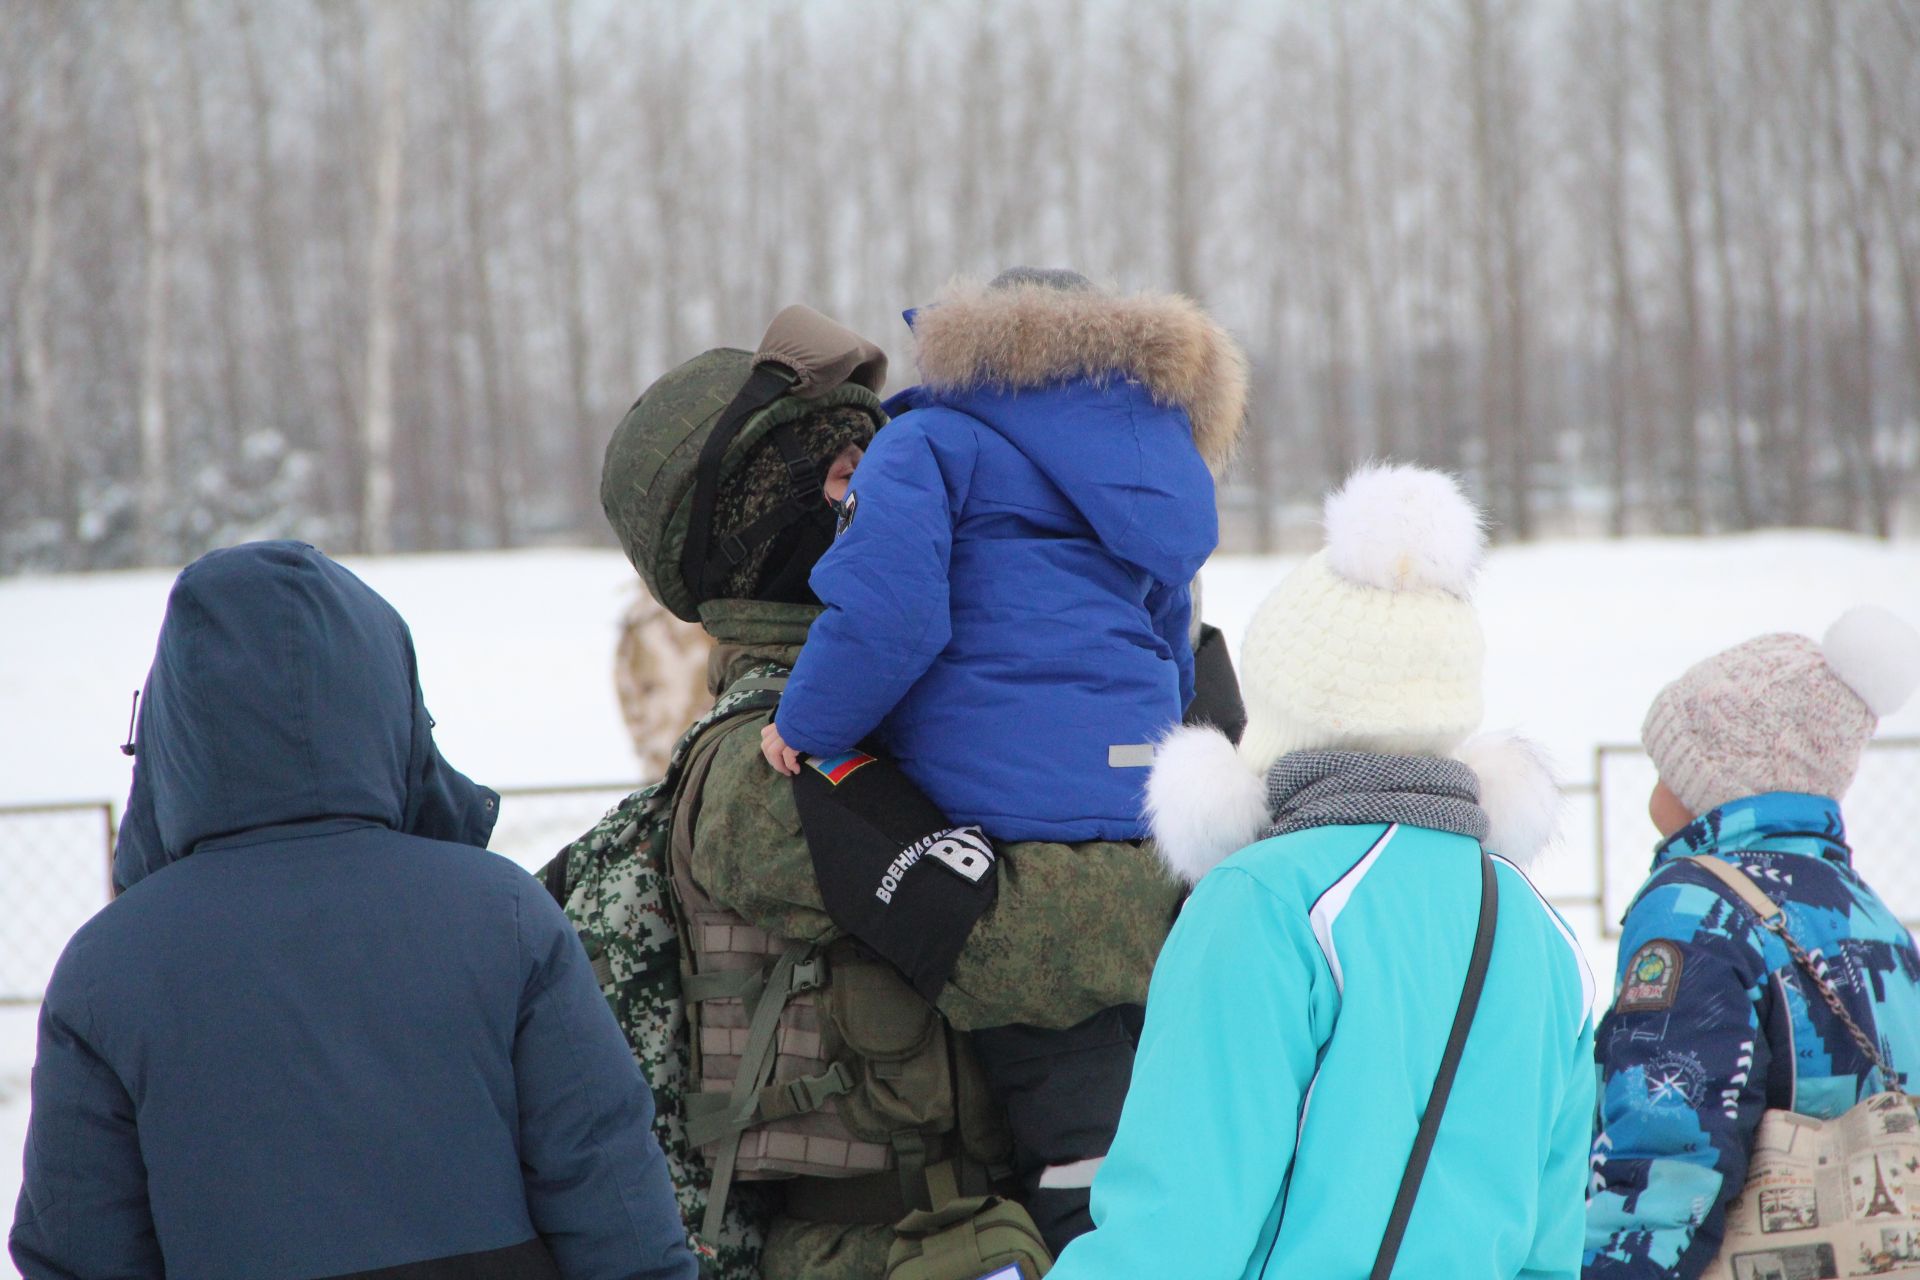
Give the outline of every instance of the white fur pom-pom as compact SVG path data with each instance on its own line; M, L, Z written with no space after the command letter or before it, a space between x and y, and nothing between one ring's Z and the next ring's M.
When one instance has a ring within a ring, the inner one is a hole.
M1469 595L1485 551L1486 539L1481 514L1450 475L1429 469L1398 464L1370 463L1355 471L1324 503L1327 559L1331 571L1350 582L1383 590L1440 590L1465 599Z
M1176 878L1193 884L1224 859L1257 839L1269 820L1263 781L1244 764L1232 743L1218 730L1201 725L1176 728L1156 746L1154 762L1146 787L1146 812L1161 861Z
M1560 783L1551 757L1537 744L1517 734L1505 731L1481 734L1465 742L1454 755L1473 770L1480 781L1480 805L1489 817L1490 831L1484 843L1486 849L1524 867L1536 860L1557 835L1562 799Z
M1821 645L1826 660L1838 676L1863 699L1876 717L1885 717L1900 709L1920 684L1920 632L1892 613L1876 606L1862 605L1850 609L1828 628Z

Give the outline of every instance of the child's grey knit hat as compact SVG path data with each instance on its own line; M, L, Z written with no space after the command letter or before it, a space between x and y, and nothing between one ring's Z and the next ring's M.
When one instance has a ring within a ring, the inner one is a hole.
M1769 633L1699 662L1657 694L1642 727L1642 741L1669 790L1696 816L1742 797L1778 791L1841 798L1852 782L1864 748L1880 718L1897 710L1920 684L1920 633L1891 613L1873 606L1858 606L1836 621L1820 643L1794 633Z

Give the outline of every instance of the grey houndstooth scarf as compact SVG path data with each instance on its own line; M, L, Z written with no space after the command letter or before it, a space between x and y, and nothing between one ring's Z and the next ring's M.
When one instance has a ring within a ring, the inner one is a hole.
M1434 757L1395 756L1349 751L1292 752L1277 759L1267 773L1267 801L1273 821L1265 834L1269 837L1321 826L1396 823L1465 835L1484 841L1490 822L1478 802L1478 778L1465 763Z

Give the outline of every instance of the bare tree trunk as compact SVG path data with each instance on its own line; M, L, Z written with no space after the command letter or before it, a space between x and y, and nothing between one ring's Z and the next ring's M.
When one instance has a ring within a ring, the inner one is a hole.
M1066 235L1070 243L1081 245L1087 243L1083 175L1089 160L1082 148L1069 138L1059 149L1062 191L1061 204ZM1053 10L1062 15L1061 43L1066 48L1085 48L1088 35L1087 0L1052 0ZM1075 59L1066 75L1059 76L1061 96L1069 113L1078 106L1087 80L1086 59ZM902 12L915 12L914 6L902 6Z
M1404 177L1412 159L1398 105L1405 91L1397 92L1412 70L1408 62L1386 64L1381 100L1375 108L1381 122L1371 130L1374 198L1363 202L1355 230L1361 258L1359 269L1366 299L1370 394L1375 424L1374 451L1382 457L1411 458L1413 446L1404 422L1402 373L1407 337L1404 320L1407 272L1395 215L1397 184L1413 185ZM1382 41L1390 54L1397 55L1407 42L1403 27L1397 41Z
M1854 73L1862 88L1866 122L1864 190L1857 193L1858 242L1869 246L1877 240L1873 224L1884 214L1888 245L1893 255L1896 274L1896 306L1905 323L1907 356L1914 374L1914 389L1920 393L1920 285L1899 206L1891 195L1890 159L1896 156L1909 180L1916 172L1916 139L1920 133L1896 106L1889 111L1879 78L1857 41L1852 44ZM1872 469L1876 533L1890 538L1905 484L1903 449L1875 450ZM1872 368L1875 352L1870 348L1861 354L1867 366L1870 420L1874 415ZM1888 408L1902 432L1905 426L1896 403ZM1875 304L1869 288L1864 299L1867 311ZM1869 448L1876 446L1875 431L1869 429ZM1915 206L1910 197L1905 206L1909 214Z
M1781 278L1781 244L1772 227L1773 212L1765 211L1756 216L1765 229L1756 237L1759 281L1762 289L1762 325L1757 361L1759 387L1755 411L1762 445L1759 505L1763 522L1778 524L1776 502L1781 502L1778 485L1767 478L1778 472L1791 454L1783 415L1788 347Z
M930 235L927 193L930 156L925 151L922 129L913 126L903 131L903 148L890 178L900 219L892 231L900 238L892 272L887 281L897 306L920 300L921 292L938 279L939 266L930 261ZM884 69L884 99L891 104L904 104L914 100L916 70L913 59L925 32L917 18L923 11L919 6L905 5L890 9L896 23Z
M56 427L54 412L57 373L52 356L52 315L50 284L56 245L56 212L60 169L65 156L67 85L71 55L64 30L56 35L37 71L44 77L45 95L36 128L22 130L29 143L29 204L25 270L19 289L17 310L27 433L43 470L24 489L28 494L41 487L52 494L52 509L59 522L63 544L71 548L77 540L79 515L70 445Z
M1465 360L1462 336L1468 331L1474 286L1467 279L1480 261L1478 238L1469 230L1463 179L1443 169L1437 185L1440 227L1430 238L1432 265L1431 330L1434 347L1431 359L1433 388L1424 400L1435 407L1436 421L1433 441L1434 455L1452 470L1462 469L1466 439L1467 401ZM1463 268L1461 257L1470 255L1474 261Z
M1674 226L1675 272L1680 314L1673 352L1674 378L1673 426L1680 448L1680 491L1677 495L1685 528L1697 536L1708 528L1707 501L1697 427L1699 391L1700 311L1697 253L1693 223L1694 170L1686 87L1693 82L1695 58L1690 57L1680 24L1681 11L1677 3L1660 6L1659 61L1660 102L1671 212Z
M255 25L255 0L239 0L235 7L250 111L247 135L251 143L254 192L250 205L252 243L267 303L267 330L271 348L264 363L272 381L270 400L275 406L279 431L298 440L315 417L311 385L300 352L294 265L288 243L279 185L272 154L276 110Z
M139 514L143 553L150 557L168 557L165 523L171 497L171 448L168 403L171 303L174 263L174 234L171 214L172 182L167 130L161 121L155 85L159 72L147 13L134 10L125 12L128 66L134 85L135 117L141 152L141 200L145 240L144 308L138 397L139 449Z
M1819 232L1819 191L1816 143L1804 125L1794 131L1800 137L1796 169L1796 192L1798 207L1799 266L1802 288L1796 337L1797 357L1793 366L1792 403L1792 442L1788 470L1788 514L1793 525L1805 525L1813 516L1811 475L1814 458L1814 402L1818 360L1817 304L1823 300L1825 275Z
M1792 442L1785 423L1790 347L1783 278L1786 244L1779 218L1784 214L1784 200L1769 200L1754 209L1748 225L1752 231L1749 253L1757 264L1761 294L1761 323L1755 362L1757 385L1755 415L1761 446L1756 478L1756 498L1763 523L1780 523L1788 501L1782 478L1791 458ZM1746 183L1755 190L1790 191L1791 158L1786 145L1778 105L1755 114ZM1758 83L1768 74L1761 48L1774 32L1765 15L1742 10L1739 15L1744 30L1742 76L1749 83Z
M1280 550L1280 531L1276 518L1281 495L1277 492L1274 459L1275 437L1280 427L1280 393L1284 383L1283 353L1286 349L1286 318L1290 303L1288 277L1277 256L1269 268L1263 357L1256 365L1256 385L1265 388L1259 399L1264 411L1254 413L1246 431L1246 455L1254 502L1254 540L1256 552L1270 554Z
M1512 435L1503 460L1513 536L1523 541L1533 536L1532 468L1535 434L1531 388L1531 320L1528 233L1525 217L1527 163L1519 153L1521 103L1509 98L1503 115L1507 145L1501 149L1505 159L1499 214L1503 255L1502 290L1505 332L1506 411ZM1508 91L1518 95L1518 72L1509 49L1505 58Z
M665 4L649 15L657 61L655 74L635 83L633 109L638 120L645 121L649 144L646 156L648 192L654 220L653 272L649 284L654 302L654 334L662 367L686 358L687 265L684 251L688 226L683 178L688 120L683 91L687 50L681 9ZM806 239L797 242L785 220L764 225L767 279L780 280L783 258L799 265L813 247ZM784 45L777 43L771 51L774 68L771 101L779 112L791 110L793 79ZM793 13L780 13L771 20L776 29L784 30L799 19Z
M201 339L217 344L221 423L209 426L207 443L219 453L230 455L237 447L248 424L243 372L246 364L241 338L244 327L235 311L242 305L235 237L227 233L225 221L230 202L217 180L203 82L207 77L205 40L189 10L189 0L172 0L172 15L183 55L182 82L194 167L192 186L196 204L190 220L198 235L198 253L204 258L212 276L214 297L205 318L209 331Z
M1609 525L1612 535L1619 538L1628 532L1635 461L1645 461L1636 421L1635 393L1641 368L1642 325L1637 306L1632 254L1632 185L1629 169L1632 146L1629 119L1628 57L1631 46L1630 12L1625 5L1610 5L1609 52L1604 72L1604 113L1606 140L1604 218L1606 230L1611 351L1608 375L1611 479L1613 491Z
M494 248L487 179L489 169L487 92L485 64L481 54L480 15L472 5L460 4L454 9L455 37L460 52L459 106L465 173L463 212L470 308L467 315L480 384L486 508L494 545L503 549L515 545L515 511L525 465L517 433L509 422L503 395L500 347L495 318L495 296L490 263Z
M1327 387L1331 450L1329 482L1337 482L1356 459L1360 448L1351 405L1351 379L1356 369L1372 369L1380 354L1374 349L1361 354L1348 351L1352 339L1351 298L1356 291L1364 302L1372 302L1371 265L1366 243L1366 218L1359 171L1360 131L1356 121L1354 53L1348 35L1346 5L1329 7L1332 40L1331 95L1334 109L1329 159L1337 176L1338 212L1335 224L1328 228L1324 301L1328 350Z
M1916 193L1910 190L1906 197L1896 200L1885 177L1878 185L1882 213L1889 228L1899 281L1899 302L1905 333L1905 358L1916 409L1920 409L1920 247L1909 238ZM1920 150L1903 140L1901 151L1904 171L1909 174L1920 174Z
M1743 354L1739 324L1739 300L1730 224L1724 112L1722 93L1724 82L1712 25L1711 0L1696 0L1699 56L1709 71L1702 86L1711 219L1720 307L1720 334L1725 440L1734 493L1736 519L1740 528L1752 529L1757 521L1745 435L1745 408L1742 372Z
M555 0L552 12L555 31L558 128L559 197L561 202L564 329L570 415L569 434L571 469L569 504L576 532L584 533L596 526L601 426L596 420L591 393L590 329L587 321L583 263L582 184L578 155L578 91L572 0ZM679 246L668 245L668 254L679 253Z
M1196 21L1189 4L1182 4L1167 14L1166 31L1172 44L1167 82L1166 140L1170 148L1168 229L1169 277L1174 291L1196 297L1202 292L1200 247L1203 229L1200 205L1205 194L1203 165L1207 148L1197 133L1202 116L1200 96L1204 82L1197 48Z
M360 518L360 550L373 554L389 553L394 547L394 395L393 356L396 315L395 262L404 174L407 48L412 14L404 0L375 6L375 37L379 53L379 98L375 128L373 201L367 276L368 322L365 375L366 392L362 434L364 478Z
M1878 336L1875 308L1875 247L1872 232L1873 213L1859 180L1849 145L1841 76L1838 24L1842 18L1832 0L1822 10L1829 146L1839 177L1846 220L1845 232L1852 266L1855 333L1851 341L1852 357L1848 370L1855 402L1850 432L1852 457L1856 473L1856 496L1864 501L1865 528L1884 539L1891 533L1891 501L1876 447L1875 348ZM1868 142L1866 164L1875 164L1873 141ZM1871 127L1876 114L1870 101L1864 116Z
M1522 192L1524 158L1516 154L1518 137L1516 70L1506 24L1511 21L1509 10L1495 11L1492 0L1466 0L1466 58L1471 100L1472 165L1479 196L1475 250L1484 357L1481 388L1489 493L1497 496L1493 513L1514 537L1524 540L1532 533L1529 482L1530 442L1527 420L1526 280Z

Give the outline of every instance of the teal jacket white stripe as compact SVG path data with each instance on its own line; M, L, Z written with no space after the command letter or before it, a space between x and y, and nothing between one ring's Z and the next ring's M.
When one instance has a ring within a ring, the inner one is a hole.
M1339 1280L1369 1273L1447 1037L1471 952L1479 896L1478 845L1470 838L1416 827L1328 826L1268 839L1243 849L1204 877L1183 910L1154 971L1143 1037L1118 1135L1093 1187L1094 1230L1064 1251L1052 1280L1140 1277L1222 1280L1268 1276ZM1499 924L1487 984L1395 1271L1427 1280L1577 1276L1581 1257L1586 1167L1595 1099L1592 980L1573 937L1516 866L1498 860Z

